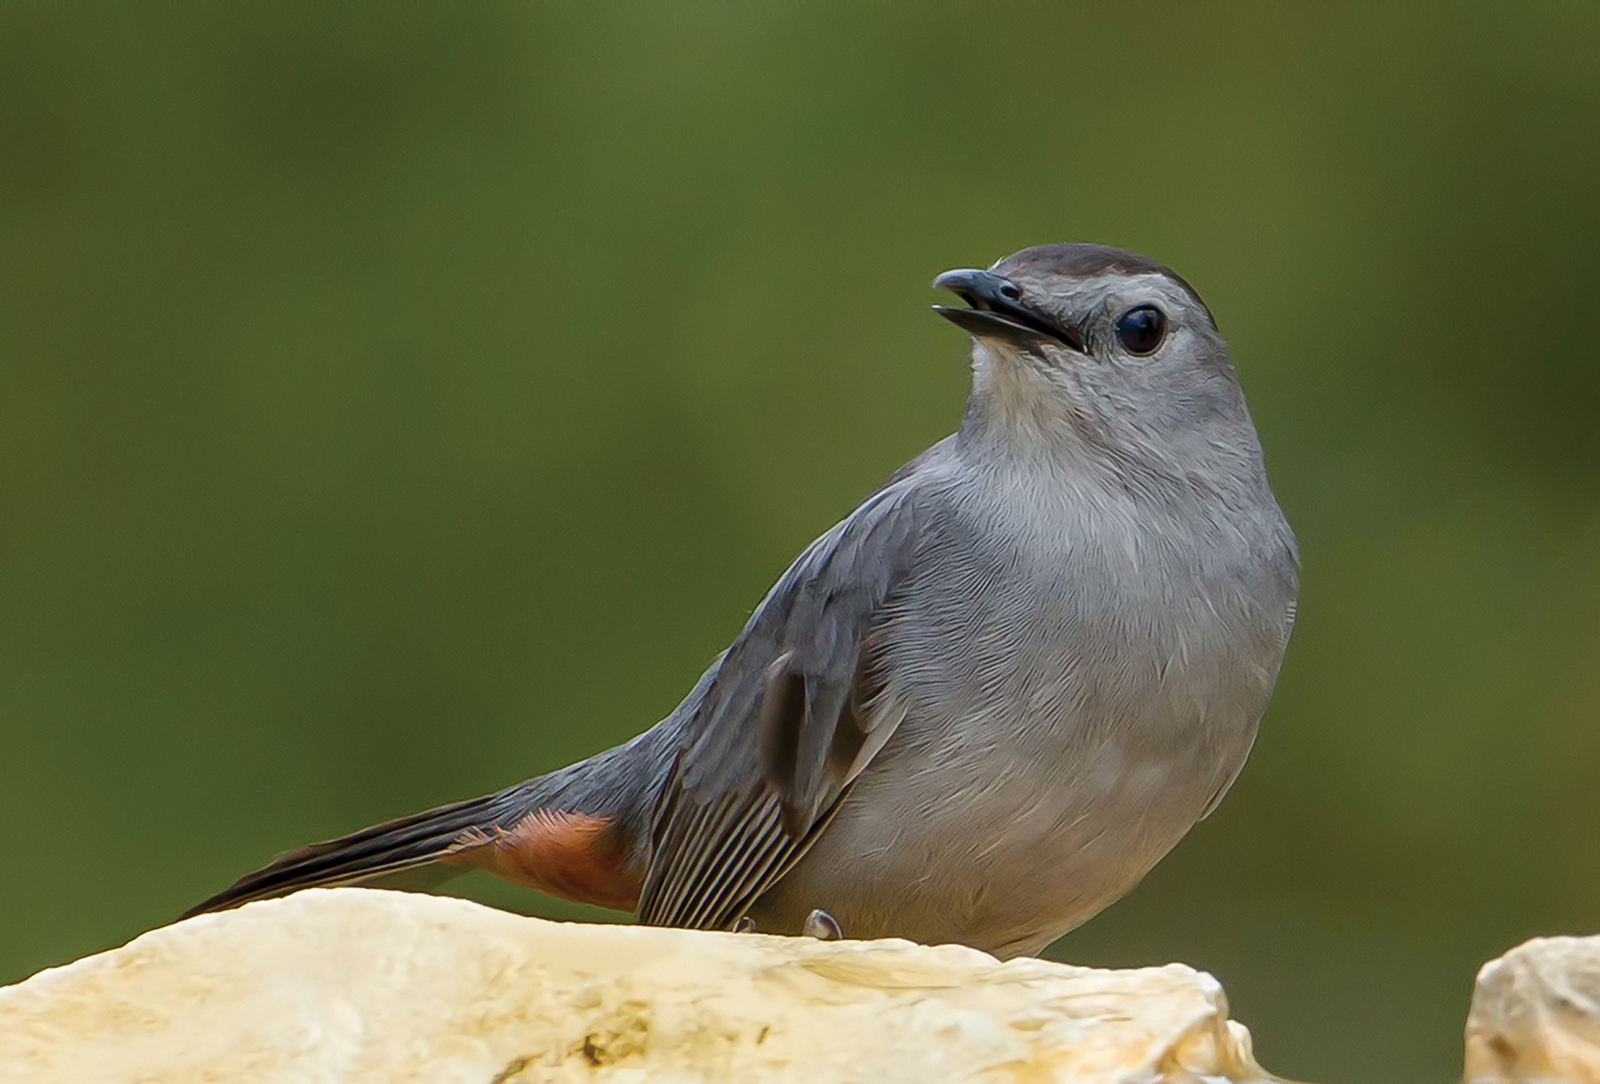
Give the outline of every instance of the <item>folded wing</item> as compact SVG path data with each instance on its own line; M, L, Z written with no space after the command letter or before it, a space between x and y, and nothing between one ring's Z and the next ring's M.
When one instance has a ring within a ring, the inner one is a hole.
M900 718L885 696L873 637L912 565L928 498L909 474L891 481L838 526L812 544L775 585L722 661L670 775L652 823L651 858L638 906L639 920L648 924L713 929L731 929L755 899L796 863L827 824L851 784L892 733Z

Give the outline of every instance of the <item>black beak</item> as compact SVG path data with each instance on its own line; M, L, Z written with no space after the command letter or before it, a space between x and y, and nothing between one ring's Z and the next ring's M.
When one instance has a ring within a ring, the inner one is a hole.
M1024 347L1036 347L1043 338L1082 352L1082 338L1076 330L1062 325L1055 319L1035 311L1024 303L1022 289L1010 280L994 272L971 269L947 271L933 281L932 288L952 290L971 307L932 306L935 312L977 337L1002 339Z

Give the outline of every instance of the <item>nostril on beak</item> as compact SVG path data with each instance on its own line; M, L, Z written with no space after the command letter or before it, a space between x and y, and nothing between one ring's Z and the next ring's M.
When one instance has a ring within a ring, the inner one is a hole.
M1020 300L1022 296L1022 290L1012 282L1006 281L1000 287L999 291L1002 297L1012 301Z

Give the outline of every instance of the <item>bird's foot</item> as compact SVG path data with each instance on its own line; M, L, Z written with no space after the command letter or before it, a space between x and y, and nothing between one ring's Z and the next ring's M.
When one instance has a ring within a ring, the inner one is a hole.
M827 912L821 909L814 909L807 917L802 930L803 935L826 941L839 940L843 938L842 930L837 920Z
M754 921L750 916L746 915L738 919L733 929L733 933L754 933L756 928Z

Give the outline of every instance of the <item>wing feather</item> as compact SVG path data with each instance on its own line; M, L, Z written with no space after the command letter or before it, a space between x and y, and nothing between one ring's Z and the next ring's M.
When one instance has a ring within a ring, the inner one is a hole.
M723 659L689 727L684 750L667 781L652 826L652 850L639 905L639 919L647 924L731 929L755 899L799 860L828 822L850 784L886 740L901 715L884 707L871 644L873 631L910 570L930 498L909 470L872 495L857 511L811 545L774 586Z

